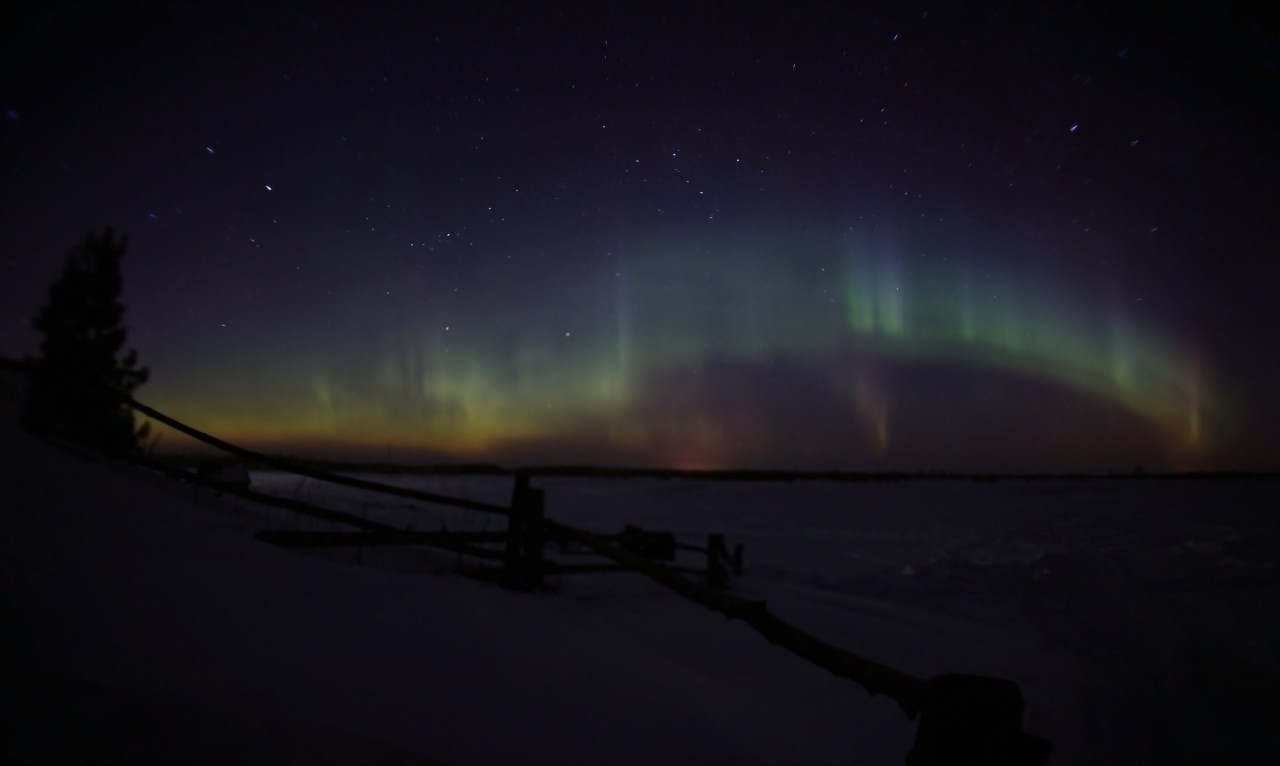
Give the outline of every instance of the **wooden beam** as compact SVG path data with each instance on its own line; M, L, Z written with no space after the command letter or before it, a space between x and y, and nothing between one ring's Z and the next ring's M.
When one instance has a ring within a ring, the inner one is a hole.
M873 695L882 693L896 701L909 719L914 720L920 711L926 681L831 645L779 619L768 610L765 601L749 601L696 584L669 568L613 546L586 532L545 519L544 523L552 533L580 543L602 555L647 576L690 600L732 619L742 620L772 643L780 646L838 676L853 680Z
M394 527L347 513L320 507L294 499L259 493L246 488L223 483L169 465L146 457L136 457L139 464L178 479L205 486L220 492L244 498L260 504L287 509L312 518L349 525L372 532L395 532L399 531Z
M186 435L243 459L269 467L318 480L390 495L481 511L505 516L509 514L509 509L498 505L379 483L314 469L240 447L198 430L135 400L117 392L124 403L141 413Z

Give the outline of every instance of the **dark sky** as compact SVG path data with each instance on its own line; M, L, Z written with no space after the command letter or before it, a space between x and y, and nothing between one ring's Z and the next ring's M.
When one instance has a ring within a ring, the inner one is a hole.
M30 322L70 247L106 224L130 238L124 265L130 339L153 374L138 398L234 442L303 454L511 462L928 470L1280 469L1276 198L1277 48L1275 31L1230 4L1172 3L1156 15L1117 14L1105 4L867 4L679 3L460 3L443 10L416 3L166 3L142 12L107 3L8 3L0 24L0 249L0 352L17 356L37 348Z

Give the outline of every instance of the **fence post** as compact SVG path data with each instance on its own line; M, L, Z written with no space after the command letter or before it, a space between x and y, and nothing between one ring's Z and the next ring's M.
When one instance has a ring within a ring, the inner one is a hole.
M729 588L729 575L725 565L725 560L729 558L723 534L712 533L708 535L707 549L708 553L708 565L707 574L709 587L716 590L723 590Z
M541 490L529 487L529 473L521 472L516 474L509 519L502 583L504 587L515 590L532 590L539 584L542 559L543 527L543 494Z
M533 584L539 584L543 567L543 552L545 533L543 521L544 517L544 491L539 488L527 488L525 494L525 514L524 543L522 553L522 562L528 576Z

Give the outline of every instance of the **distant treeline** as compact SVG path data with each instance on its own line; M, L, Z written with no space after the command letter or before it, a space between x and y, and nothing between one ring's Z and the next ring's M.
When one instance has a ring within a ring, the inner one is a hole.
M493 464L477 463L437 464L404 464L383 461L379 462L349 461L299 457L292 455L273 455L269 457L294 467L327 472L391 474L481 475L485 474L500 475L515 474L517 470ZM243 462L239 458L205 453L171 453L158 457L165 463L179 467L188 468L209 464L227 464ZM278 470L274 467L257 466L251 463L247 466L253 469Z
M327 472L428 475L516 475L630 479L635 478L686 479L729 481L784 482L815 481L850 482L895 482L941 480L982 482L1009 481L1127 479L1175 479L1184 480L1207 479L1278 479L1280 474L1224 471L1168 473L1148 472L1137 469L1125 472L1086 473L1080 472L1048 473L975 473L940 471L885 471L879 472L752 469L687 469L577 465L504 466L490 463L444 463L424 464L313 459L284 455L276 458L297 467ZM191 468L201 464L239 462L236 458L218 457L195 454L171 454L163 458L166 463Z

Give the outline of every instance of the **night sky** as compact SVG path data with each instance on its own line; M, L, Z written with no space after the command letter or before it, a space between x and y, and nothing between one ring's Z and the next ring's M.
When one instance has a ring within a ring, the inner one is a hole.
M1277 192L1277 46L1275 30L1227 4L1175 3L1148 17L1078 3L816 4L465 3L446 10L369 3L163 3L148 11L121 11L116 3L8 3L0 18L0 352L16 357L38 348L31 322L71 246L106 224L130 238L124 268L129 341L153 375L138 399L229 440L277 452L372 459L865 470L1046 471L1280 469ZM187 446L167 433L160 449Z

